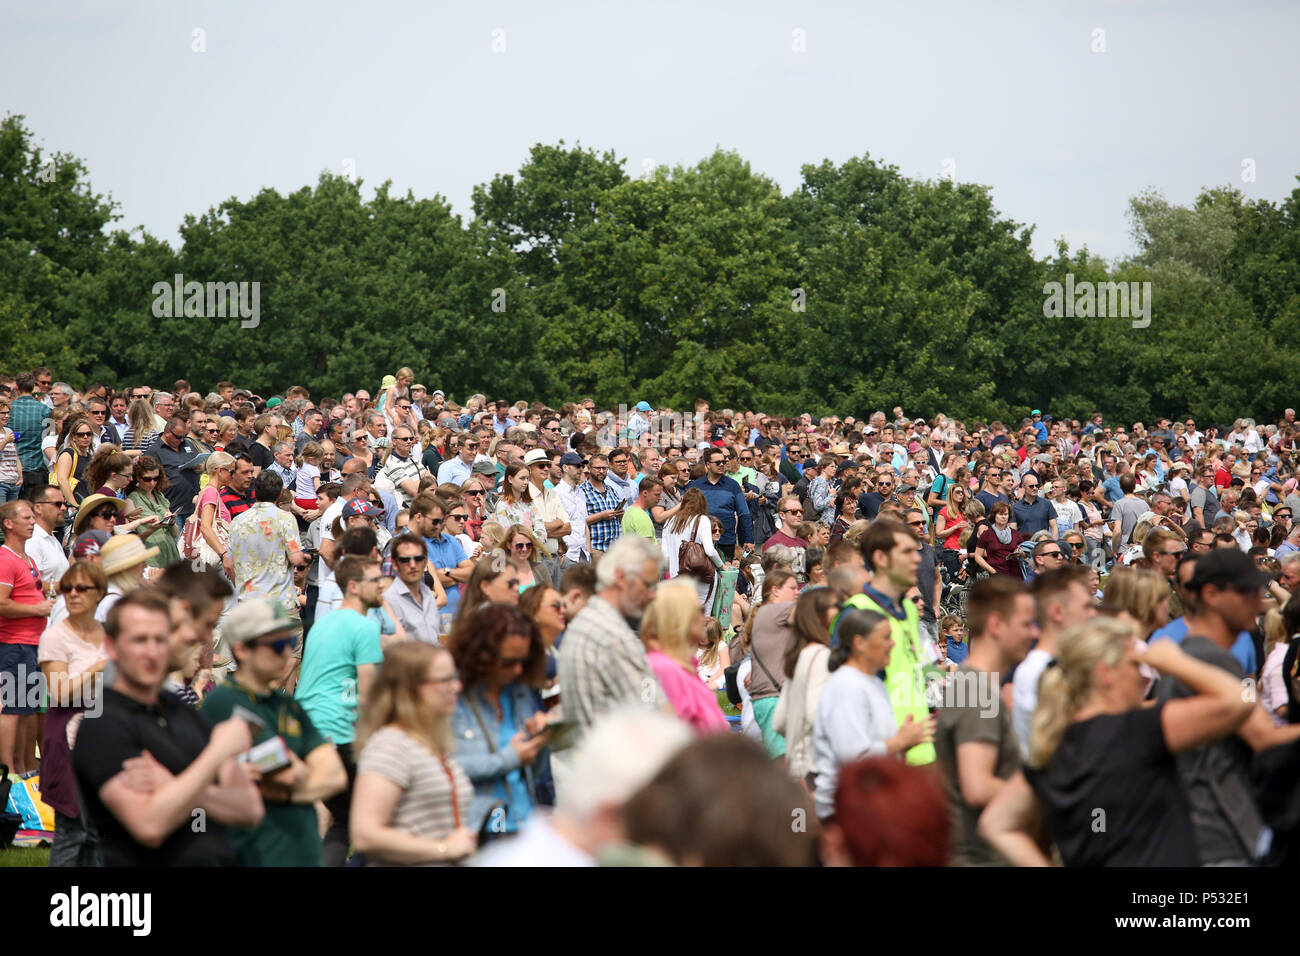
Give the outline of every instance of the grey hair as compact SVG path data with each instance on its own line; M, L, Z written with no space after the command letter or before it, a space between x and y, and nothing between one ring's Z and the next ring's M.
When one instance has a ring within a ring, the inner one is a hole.
M152 401L155 408L162 402L166 400L174 400L174 396L169 392L155 392Z
M654 561L658 575L664 571L664 557L659 547L650 539L633 536L621 536L611 547L602 558L597 568L597 586L602 590L616 585L615 572L621 568L627 577L640 574L647 561Z
M570 783L557 807L556 813L578 822L592 819L603 807L623 805L644 786L679 752L691 742L692 736L686 724L664 713L640 707L623 707L601 716L584 738L574 753ZM635 538L622 540L646 541Z
M288 441L281 442L277 442L273 448L273 454L277 454L286 449L292 452L295 450L295 443Z

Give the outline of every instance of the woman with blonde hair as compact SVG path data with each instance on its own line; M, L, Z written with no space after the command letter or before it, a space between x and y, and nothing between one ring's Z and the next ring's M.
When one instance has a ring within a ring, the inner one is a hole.
M1153 571L1129 568L1115 568L1107 578L1100 609L1101 614L1115 617L1133 628L1134 635L1141 640L1147 640L1151 634L1169 622L1169 605L1172 595L1168 582L1160 575Z
M1274 608L1267 611L1263 619L1263 629L1265 638L1263 650L1264 662L1260 675L1259 700L1268 713L1279 721L1287 721L1288 697L1283 668L1283 664L1292 636L1288 631L1283 609ZM1294 597L1288 601L1288 606L1297 603ZM1292 607L1292 615L1298 608Z
M1065 632L1058 642L1056 665L1046 670L1041 678L1038 707L1032 719L1028 762L997 793L980 817L979 832L1013 865L1049 866L1033 834L1041 813L1066 866L1198 866L1196 836L1174 755L1232 735L1249 717L1255 704L1244 699L1237 679L1224 670L1191 657L1172 641L1161 640L1142 651L1126 624L1100 616ZM1191 696L1163 701L1152 707L1141 706L1151 679L1144 664L1176 680L1191 690Z
M228 553L231 516L227 507L222 500L220 492L230 481L235 468L235 458L226 452L212 452L207 460L205 472L208 480L199 497L195 513L189 520L199 520L199 561L210 567L221 566L230 582L234 580L233 558Z
M521 593L536 585L549 589L554 584L547 569L540 559L545 553L541 544L532 532L522 524L513 524L508 528L504 540L509 543L508 552L509 558L519 576L519 589Z
M647 659L667 699L678 716L700 735L726 730L728 726L715 695L699 677L695 652L705 636L705 619L694 588L687 582L670 581L659 587L641 622L640 637L647 650Z
M137 455L142 454L145 448L153 444L158 433L155 427L155 418L154 413L148 401L144 399L137 399L130 404L127 416L128 426L123 435L123 449L128 454Z
M443 648L418 642L405 642L389 647L368 691L358 725L354 747L359 756L349 824L351 840L356 851L366 856L367 865L446 865L471 855L477 846L476 832L467 825L474 794L470 779L453 758L452 719L462 687L451 654Z

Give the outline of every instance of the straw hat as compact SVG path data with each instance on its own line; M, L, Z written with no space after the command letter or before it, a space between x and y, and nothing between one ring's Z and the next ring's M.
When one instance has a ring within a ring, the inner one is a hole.
M101 566L106 576L111 577L115 574L132 568L145 562L160 553L159 547L147 547L140 538L133 534L115 535L100 548Z
M92 514L100 508L104 503L112 503L120 513L128 507L128 501L118 498L96 493L85 498L78 507L77 513L73 523L74 535L78 535L84 530L90 519Z

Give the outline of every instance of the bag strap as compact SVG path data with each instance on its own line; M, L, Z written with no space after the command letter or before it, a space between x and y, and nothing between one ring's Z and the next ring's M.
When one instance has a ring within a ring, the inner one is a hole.
M499 752L493 739L472 698L472 692L467 691L465 695L465 700L482 731L492 754L495 755Z
M771 673L769 669L764 665L757 653L756 645L751 644L751 655L758 664L774 687L780 688L782 685Z

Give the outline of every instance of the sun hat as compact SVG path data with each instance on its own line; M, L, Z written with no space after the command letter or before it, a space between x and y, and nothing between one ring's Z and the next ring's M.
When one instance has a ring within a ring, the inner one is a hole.
M159 547L147 547L140 538L133 534L113 535L100 549L101 567L107 577L111 577L115 574L142 564L160 553Z
M92 515L105 503L112 503L117 509L119 514L128 507L128 502L123 499L96 493L89 496L82 501L73 522L73 528L74 534L80 534L88 523Z

